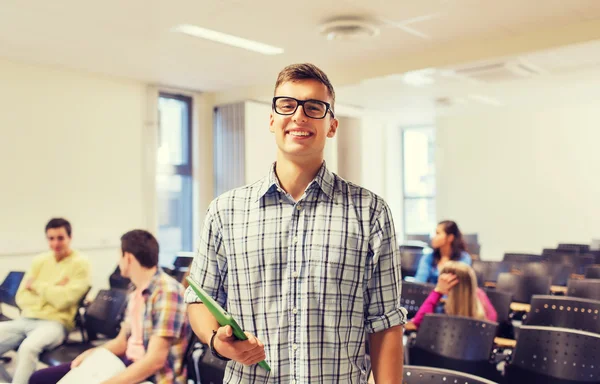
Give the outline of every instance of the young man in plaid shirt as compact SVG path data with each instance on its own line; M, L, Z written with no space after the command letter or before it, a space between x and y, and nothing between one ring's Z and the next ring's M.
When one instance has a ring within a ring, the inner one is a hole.
M277 79L270 118L270 128L278 148L276 163L268 171L266 177L253 184L227 192L210 203L202 233L200 245L190 275L216 300L229 311L247 333L248 341L235 340L230 327L221 327L191 289L187 290L186 299L192 327L202 342L208 344L215 357L228 360L224 383L365 383L368 368L365 347L367 333L374 375L378 384L400 383L402 379L402 327L407 313L400 305L400 261L390 209L380 197L365 189L344 180L327 169L323 159L326 138L334 137L339 124L334 114L335 93L326 75L312 64L286 66ZM272 369L269 373L255 364L265 358Z

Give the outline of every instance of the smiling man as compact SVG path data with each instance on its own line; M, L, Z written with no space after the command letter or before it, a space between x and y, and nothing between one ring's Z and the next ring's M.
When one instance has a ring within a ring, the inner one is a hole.
M365 189L344 180L326 168L324 161L324 149L327 139L335 136L339 124L334 112L335 92L325 73L311 63L287 66L277 77L269 126L277 146L277 159L264 178L253 184L227 192L212 202L208 210L197 255L190 275L236 318L249 337L246 341L235 341L230 327L221 327L189 288L186 299L192 327L200 340L209 345L214 356L229 361L224 378L224 383L361 383L366 381L365 330L368 336L374 373L378 384L400 383L402 378L402 327L407 312L400 306L400 261L390 209L380 197ZM253 365L264 359L271 365L271 373Z
M56 347L62 343L68 331L74 327L74 319L79 302L90 286L90 270L88 260L70 247L72 232L71 225L66 219L54 218L48 222L45 229L50 251L38 255L25 275L16 295L16 302L21 310L21 317L15 320L0 323L0 355L18 347L17 361L13 383L26 384L36 367L38 356L42 351Z

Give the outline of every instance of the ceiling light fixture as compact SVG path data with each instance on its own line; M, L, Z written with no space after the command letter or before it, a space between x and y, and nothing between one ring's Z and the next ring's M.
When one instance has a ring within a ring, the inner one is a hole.
M434 84L436 82L432 76L437 72L434 68L426 68L426 69L411 71L402 74L402 81L406 84L418 87Z
M347 18L344 17L331 20L322 24L319 28L320 33L328 40L365 40L379 35L380 30L373 22L364 19L351 17Z
M187 24L183 24L173 28L172 31L182 33L191 36L208 40L215 42L232 46L267 55L276 55L281 54L285 51L281 48L250 40L235 36L212 30L203 28L196 26Z

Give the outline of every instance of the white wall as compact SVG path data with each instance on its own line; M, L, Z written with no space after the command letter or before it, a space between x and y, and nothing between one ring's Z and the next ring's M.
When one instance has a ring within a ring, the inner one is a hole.
M144 179L144 136L147 96L146 85L136 82L0 61L0 111L0 177L2 183L0 197L0 279L9 270L27 270L34 254L47 248L43 228L50 217L59 216L67 217L73 224L73 245L86 251L92 263L93 283L95 288L107 286L109 274L116 266L119 257L118 248L120 235L130 229L147 227L153 216Z
M397 233L402 233L403 220L402 167L401 129L397 121L387 116L363 110L360 114L339 117L339 126L336 136L336 154L338 174L345 179L368 189L384 198L391 209Z
M600 233L600 206L598 202L600 194L600 101L575 103L564 100L562 106L552 105L529 106L518 108L481 108L472 114L439 118L437 124L437 143L436 164L438 192L437 197L438 219L447 218L456 220L465 232L479 232L482 247L482 258L490 260L501 259L504 252L510 251L541 252L543 247L553 247L559 242L588 243Z
M260 179L266 175L270 166L276 160L276 148L275 139L269 128L269 116L271 109L269 103L262 103L250 101L245 102L245 129L244 133L245 137L245 181L247 185Z
M338 174L346 180L355 183L360 184L363 172L362 167L361 128L361 118L349 117L338 116L339 124L336 134L338 147Z

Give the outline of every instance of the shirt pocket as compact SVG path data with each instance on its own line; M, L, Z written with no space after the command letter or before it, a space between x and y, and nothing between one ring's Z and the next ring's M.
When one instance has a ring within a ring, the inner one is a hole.
M341 234L313 238L313 242L310 246L310 251L308 267L308 272L311 286L318 302L329 306L333 305L339 308L349 309L356 304L357 298L362 304L362 289L366 254L368 248L365 246L363 236L357 233L350 232L345 234Z

